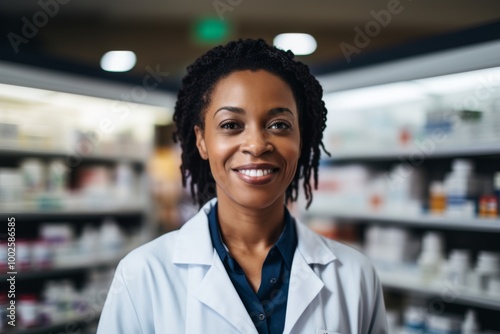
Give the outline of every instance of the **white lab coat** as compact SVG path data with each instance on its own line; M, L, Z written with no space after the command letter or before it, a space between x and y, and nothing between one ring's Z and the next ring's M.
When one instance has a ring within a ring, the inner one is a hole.
M168 233L132 251L118 265L98 326L97 334L121 334L184 333L195 334L258 333L231 282L221 261L211 242L207 214L216 199L208 203L178 231ZM345 245L317 235L301 223L296 222L298 245L294 255L289 286L284 333L311 333L315 334L346 333L366 333L379 334L388 333L383 296L379 280L369 260L359 252Z

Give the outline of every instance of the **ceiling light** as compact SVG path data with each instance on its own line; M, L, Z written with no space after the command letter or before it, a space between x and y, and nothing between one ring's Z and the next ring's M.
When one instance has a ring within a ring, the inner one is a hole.
M280 34L275 37L273 43L275 47L285 50L290 50L296 55L307 55L311 54L315 51L317 47L317 43L314 37L308 34L302 33L283 33L285 34Z
M130 51L110 51L105 53L101 59L100 64L102 69L106 71L113 72L125 72L131 70L135 66L136 62L136 56L134 52Z

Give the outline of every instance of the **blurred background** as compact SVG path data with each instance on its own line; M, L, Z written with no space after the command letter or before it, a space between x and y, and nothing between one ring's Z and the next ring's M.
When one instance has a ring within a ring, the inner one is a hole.
M315 231L360 249L373 260L383 283L391 333L499 333L500 301L500 2L492 0L473 1L296 1L231 0L189 1L40 0L36 1L1 0L0 5L0 213L3 228L0 232L0 333L94 333L116 264L127 252L165 232L178 228L198 210L180 183L180 150L172 141L172 114L178 89L187 66L208 49L236 38L263 38L279 47L293 50L300 61L308 64L324 88L324 99L329 113L324 142L332 157L323 156L319 183L312 206L306 211L303 199L289 208ZM14 288L16 297L16 327L9 326L8 308ZM7 243L15 235L15 258ZM6 280L15 272L15 284Z

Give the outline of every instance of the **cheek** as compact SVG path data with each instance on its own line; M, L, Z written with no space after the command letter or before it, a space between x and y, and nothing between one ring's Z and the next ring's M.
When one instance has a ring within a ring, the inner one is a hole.
M292 172L294 172L301 154L300 139L292 142L288 142L285 146L284 144L282 152L283 157L287 160L289 167L293 167L294 171Z
M230 159L234 152L234 143L230 140L224 140L213 138L207 142L209 161L212 171L215 167L215 169L223 169L229 159Z
M299 158L300 158L300 149L296 149L292 151L290 151L290 155L289 156L291 161L292 159L293 163L290 163L294 166L294 170L297 167Z

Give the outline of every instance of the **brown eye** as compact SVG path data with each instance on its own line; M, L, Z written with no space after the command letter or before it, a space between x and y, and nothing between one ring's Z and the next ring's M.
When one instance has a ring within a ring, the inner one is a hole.
M279 121L271 124L269 128L273 129L282 130L289 129L290 127L290 125L288 123L280 121Z
M221 124L220 128L227 130L236 130L240 128L239 124L235 122L228 122Z

